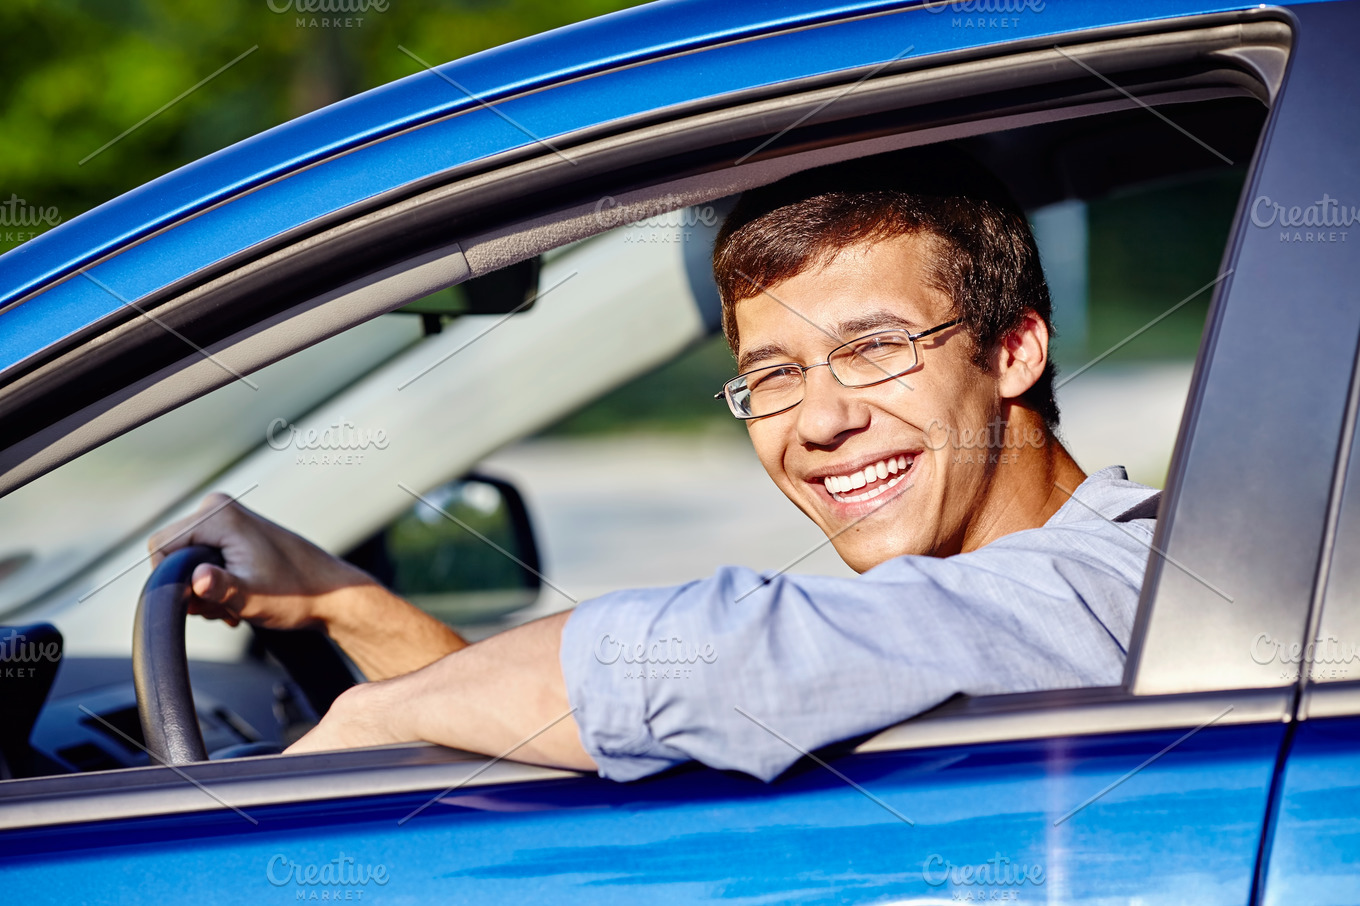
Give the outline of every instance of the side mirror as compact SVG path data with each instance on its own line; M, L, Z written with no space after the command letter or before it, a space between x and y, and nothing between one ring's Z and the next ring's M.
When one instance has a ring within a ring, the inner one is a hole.
M344 559L371 573L390 590L450 625L490 621L535 603L541 588L539 552L523 497L513 484L498 478L472 473L423 494L434 507L419 501L384 529L353 549Z

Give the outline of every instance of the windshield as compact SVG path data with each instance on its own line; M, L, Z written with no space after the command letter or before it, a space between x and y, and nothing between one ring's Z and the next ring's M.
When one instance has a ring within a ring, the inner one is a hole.
M138 533L145 533L162 515L212 480L214 476L265 441L257 428L274 416L294 420L421 337L420 319L405 315L390 315L375 319L264 368L257 377L272 388L267 395L238 380L145 424L56 469L0 499L0 616L8 616L74 579L103 556Z

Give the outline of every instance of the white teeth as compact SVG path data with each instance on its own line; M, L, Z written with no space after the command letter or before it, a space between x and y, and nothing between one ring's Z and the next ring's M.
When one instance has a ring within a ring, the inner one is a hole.
M879 484L864 494L843 499L848 502L870 499L895 484L910 467L911 461L907 455L901 455L872 464L859 471L844 475L827 476L822 480L829 494L842 495L885 480L892 476L898 476L884 484Z
M903 480L907 476L903 475L899 475L884 483L879 484L862 494L851 496L842 496L838 498L841 502L859 502L872 499L884 493Z

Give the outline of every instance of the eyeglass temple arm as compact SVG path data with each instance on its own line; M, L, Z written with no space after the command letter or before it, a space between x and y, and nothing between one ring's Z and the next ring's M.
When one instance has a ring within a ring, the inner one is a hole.
M952 320L914 334L908 334L908 337L913 341L926 337L957 325L961 323L962 319L957 318Z

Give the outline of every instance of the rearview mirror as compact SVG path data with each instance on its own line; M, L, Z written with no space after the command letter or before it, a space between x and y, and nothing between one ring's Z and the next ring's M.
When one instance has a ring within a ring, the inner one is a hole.
M389 589L447 624L465 624L493 620L536 602L541 586L539 554L525 503L518 490L510 482L479 474L470 474L423 494L424 502L417 502L387 527L352 550L345 559L372 574Z
M439 333L445 325L454 319L466 315L507 314L525 311L531 308L538 291L540 264L538 257L526 260L440 290L397 309L398 313L416 314L421 317L426 335Z

